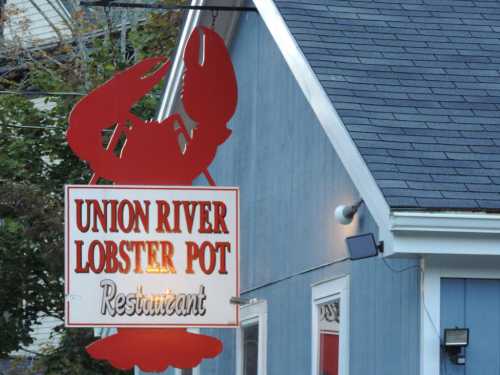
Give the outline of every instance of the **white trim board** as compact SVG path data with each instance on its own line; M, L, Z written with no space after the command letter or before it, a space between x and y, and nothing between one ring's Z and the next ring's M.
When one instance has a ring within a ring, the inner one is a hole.
M500 257L494 256L469 256L427 256L422 261L423 275L421 280L420 343L420 375L440 375L440 344L441 324L440 326L441 282L441 278L468 278L491 279L500 279Z
M349 315L350 311L349 286L350 288L349 276L342 277L323 281L312 285L311 312L312 310L311 329L311 375L318 375L319 355L319 336L318 305L331 300L340 298L340 327L339 350L339 375L349 375L349 341L350 317Z
M267 369L267 302L264 300L258 300L257 302L241 306L240 311L240 321L241 327L236 332L236 375L243 375L243 342L242 329L246 326L254 324L258 324L258 375L267 375Z

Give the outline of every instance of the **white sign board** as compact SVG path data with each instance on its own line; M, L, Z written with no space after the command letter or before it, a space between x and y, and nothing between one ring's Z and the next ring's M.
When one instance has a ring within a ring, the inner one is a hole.
M231 297L239 297L239 189L230 187L184 187L97 185L67 185L65 189L65 324L69 327L234 327L239 325L239 306L230 303Z

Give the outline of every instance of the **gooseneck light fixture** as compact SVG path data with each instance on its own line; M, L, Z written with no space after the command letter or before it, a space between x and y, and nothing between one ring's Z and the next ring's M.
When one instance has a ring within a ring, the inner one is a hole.
M354 216L363 202L363 200L360 200L360 201L353 205L340 205L336 207L335 212L335 217L338 222L343 225L347 225L351 223L353 219Z

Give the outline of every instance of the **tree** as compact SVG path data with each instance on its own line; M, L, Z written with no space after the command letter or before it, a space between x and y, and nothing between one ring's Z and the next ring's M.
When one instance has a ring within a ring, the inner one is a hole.
M3 65L13 68L0 77L0 90L23 94L0 95L0 286L0 358L9 356L12 351L24 348L33 341L31 334L35 325L40 324L42 316L57 317L62 323L64 303L64 279L63 185L69 183L87 183L91 172L70 152L65 139L68 113L79 98L78 93L86 93L111 77L115 72L123 69L148 56L168 56L174 48L182 15L177 12L143 14L143 19L115 29L113 19L122 19L121 11L104 12L101 18L91 18L81 10L73 15L71 27L72 37L48 48L27 48L22 45L5 46L1 57ZM82 347L92 341L91 330L72 330L59 327L60 343L57 348L49 348L43 353L36 353L39 366L48 374L78 374L113 373L110 368L89 359ZM158 87L133 108L134 113L145 119L152 117L156 110L161 89ZM26 91L67 93L42 97L35 102L32 97L25 95Z

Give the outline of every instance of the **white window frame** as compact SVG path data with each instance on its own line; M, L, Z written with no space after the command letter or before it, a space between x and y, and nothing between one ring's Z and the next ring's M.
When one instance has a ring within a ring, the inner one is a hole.
M311 375L318 375L320 358L319 345L320 340L319 331L318 307L323 303L337 299L340 299L340 323L339 352L339 375L348 375L349 371L349 280L349 276L323 281L312 285L312 299L311 303L312 307L312 338Z
M258 302L246 305L240 306L240 328L237 329L236 336L236 375L243 375L243 328L258 323L258 375L267 375L267 302L260 300Z

